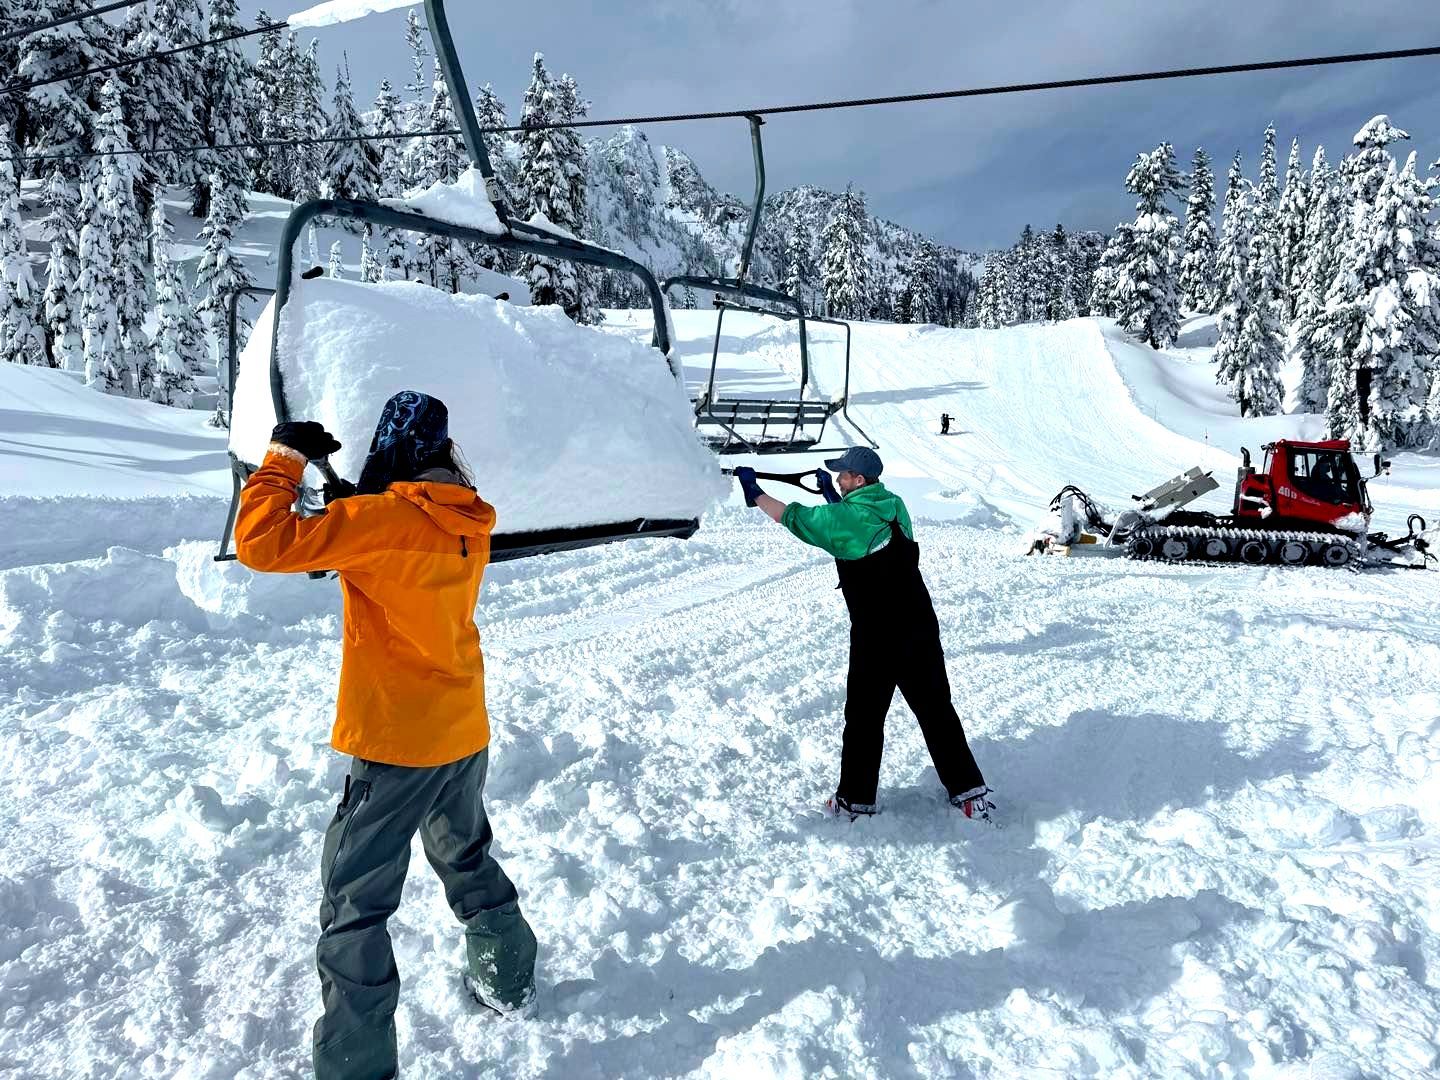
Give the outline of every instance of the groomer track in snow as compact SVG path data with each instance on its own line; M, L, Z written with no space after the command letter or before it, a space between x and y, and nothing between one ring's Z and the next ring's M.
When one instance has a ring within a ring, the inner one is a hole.
M991 333L856 326L855 408L913 508L960 712L1010 819L1005 831L981 830L947 809L913 721L894 715L882 777L883 816L851 826L819 816L839 756L846 621L830 564L734 503L711 512L694 540L632 542L492 568L479 609L496 741L489 797L503 851L541 940L541 1017L504 1025L478 1014L459 991L460 933L431 874L417 863L391 929L405 985L398 1019L406 1077L916 1076L1427 1076L1440 1065L1440 882L1434 790L1440 782L1440 601L1427 574L1334 575L1318 569L1213 569L1020 558L1023 527L1083 462L1096 495L1119 502L1169 469L1233 466L1227 449L1306 424L1288 417L1234 436L1217 403L1207 451L1203 365L1134 349L1091 321ZM0 577L0 908L0 984L6 991L0 1062L26 1077L285 1077L303 1070L315 1002L315 865L345 766L326 744L340 643L334 586L213 565L210 522L165 554L165 530L110 552L84 497L53 510L99 559L1 570ZM1436 514L1435 460L1401 457L1384 506ZM729 341L737 389L792 351L758 327ZM154 454L139 422L105 430L116 464ZM85 455L81 415L50 437L52 456ZM714 319L679 313L681 346L707 338ZM1170 431L1179 403L1201 420ZM7 485L24 465L0 452ZM942 410L963 434L937 435ZM177 471L191 492L209 481Z

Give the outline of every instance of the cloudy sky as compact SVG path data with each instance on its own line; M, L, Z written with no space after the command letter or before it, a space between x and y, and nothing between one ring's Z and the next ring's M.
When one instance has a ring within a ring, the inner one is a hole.
M520 5L451 0L451 21L470 87L491 81L517 119L533 51L543 51L552 70L571 72L592 104L593 117L725 109L1325 54L1440 45L1440 4L1432 0L1072 0L912 0L800 2L796 0L593 0L533 0ZM1266 123L1277 124L1282 171L1291 138L1300 137L1307 163L1318 141L1336 161L1364 120L1382 111L1411 133L1423 167L1440 157L1440 62L1438 58L776 117L764 129L771 191L808 182L837 190L851 181L866 192L871 210L971 250L1011 243L1023 226L1108 229L1131 210L1122 180L1136 153L1168 139L1185 165L1197 144L1207 147L1222 174L1238 148L1253 176ZM402 11L319 31L322 64L328 79L346 55L363 109L383 76L401 85L409 74ZM751 188L748 134L743 119L665 125L647 130L650 139L687 150L714 185L748 198ZM280 17L309 5L272 1L264 9ZM241 15L252 19L263 5L245 2Z

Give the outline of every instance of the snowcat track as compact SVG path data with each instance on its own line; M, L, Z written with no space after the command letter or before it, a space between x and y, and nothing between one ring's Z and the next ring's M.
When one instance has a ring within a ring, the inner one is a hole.
M1365 545L1355 538L1343 534L1307 531L1280 531L1219 527L1154 525L1135 530L1126 541L1126 556L1133 559L1174 563L1230 564L1262 566L1313 566L1357 572L1369 566L1385 565L1368 558ZM1291 542L1304 544L1307 556L1299 562L1288 562L1280 558L1281 547ZM1336 565L1323 561L1320 553L1335 545L1343 546L1348 556L1344 563ZM1252 542L1265 544L1265 557L1256 562L1240 556L1244 546ZM1178 557L1165 553L1166 541L1182 541L1188 553ZM1208 546L1212 540L1225 542L1225 554L1217 556L1209 553ZM1141 549L1148 540L1150 550L1146 552Z

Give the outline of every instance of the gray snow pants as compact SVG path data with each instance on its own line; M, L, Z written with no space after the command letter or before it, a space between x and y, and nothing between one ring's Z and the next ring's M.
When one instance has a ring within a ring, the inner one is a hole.
M482 798L489 750L434 768L406 768L354 759L341 803L326 832L321 867L323 891L317 959L325 1011L313 1029L313 1061L317 1080L380 1080L398 1075L395 1012L401 985L385 923L398 906L409 863L412 837L419 830L428 860L441 879L450 906L465 928L469 973L490 999L509 1006L533 995L536 940L519 907L515 887L489 852L492 836Z

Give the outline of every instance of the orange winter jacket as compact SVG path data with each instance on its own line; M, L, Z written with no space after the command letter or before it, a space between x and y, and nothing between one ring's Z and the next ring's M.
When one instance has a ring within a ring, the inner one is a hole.
M427 482L395 483L383 494L351 497L333 502L321 516L302 517L293 510L304 461L272 447L259 470L250 477L242 493L234 532L238 559L253 570L271 572L338 571L344 601L344 642L332 746L341 752L379 763L414 767L444 765L479 751L489 744L482 653L474 615L496 518L494 509L461 484Z

